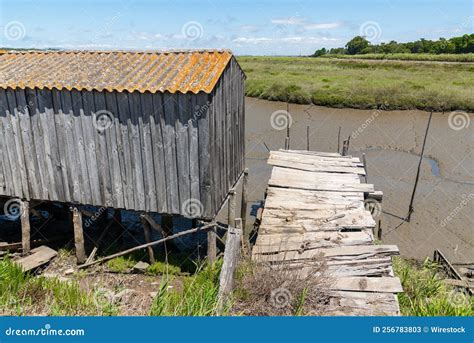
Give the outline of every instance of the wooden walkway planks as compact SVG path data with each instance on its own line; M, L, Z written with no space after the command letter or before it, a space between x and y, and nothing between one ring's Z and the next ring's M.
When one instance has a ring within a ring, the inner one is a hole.
M295 276L303 278L311 273L315 260L323 258L327 266L328 277L331 281L329 288L331 298L328 310L328 315L400 315L396 294L403 291L400 280L393 276L391 256L399 254L398 247L393 245L375 245L372 230L376 223L365 206L364 200L368 194L374 192L373 185L361 183L360 176L364 175L364 169L359 159L334 153L286 150L270 152L269 164L274 165L267 192L267 196L257 240L252 252L252 257L255 262L270 263L276 267L294 270Z

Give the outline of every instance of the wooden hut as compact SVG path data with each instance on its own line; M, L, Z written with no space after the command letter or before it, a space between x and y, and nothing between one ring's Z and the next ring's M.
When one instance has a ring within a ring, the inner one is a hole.
M239 178L244 168L244 74L230 51L116 52L50 51L44 52L8 52L0 55L0 196L139 211L182 215L208 219L213 218L223 203L229 190Z

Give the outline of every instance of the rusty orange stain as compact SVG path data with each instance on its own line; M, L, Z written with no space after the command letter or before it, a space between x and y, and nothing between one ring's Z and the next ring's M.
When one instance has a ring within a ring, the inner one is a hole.
M188 51L153 52L95 51L50 51L6 52L0 51L0 88L24 88L82 90L143 92L180 92L184 93L191 92L196 93L201 92L210 93L215 86L224 70L232 57L232 52L225 50L190 50Z

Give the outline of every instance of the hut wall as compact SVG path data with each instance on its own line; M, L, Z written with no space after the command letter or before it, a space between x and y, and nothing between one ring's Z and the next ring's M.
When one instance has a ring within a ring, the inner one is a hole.
M203 182L201 177L209 167L199 161L199 151L204 155L208 148L207 112L208 94L156 93L98 92L37 89L0 89L0 195L31 199L57 201L162 213L182 214L183 205L189 199L199 199L203 201L200 187ZM98 130L97 118L111 118L111 126L104 130ZM203 209L207 214L214 211L213 207Z
M219 209L225 199L229 189L235 184L244 169L245 139L245 109L244 105L245 95L244 82L245 76L234 58L232 58L222 75L217 85L212 93L212 101L209 112L210 122L210 177L212 181L212 185L211 200L214 208Z

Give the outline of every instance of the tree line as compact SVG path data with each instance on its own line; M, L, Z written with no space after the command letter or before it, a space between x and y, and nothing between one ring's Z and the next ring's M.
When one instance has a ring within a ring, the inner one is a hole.
M397 53L418 53L441 54L453 54L474 53L474 34L465 34L465 35L448 39L440 38L437 40L429 40L422 38L413 42L401 43L392 40L387 43L373 44L362 36L357 36L350 40L344 47L328 49L324 48L316 50L312 56L316 57L328 54L335 54L350 55L376 53L388 54Z

